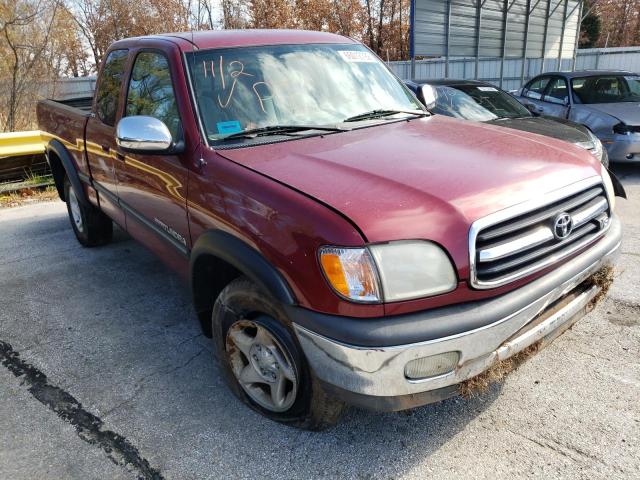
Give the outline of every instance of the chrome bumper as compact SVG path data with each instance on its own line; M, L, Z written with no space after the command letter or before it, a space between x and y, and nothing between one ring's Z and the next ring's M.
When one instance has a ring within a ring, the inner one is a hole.
M589 303L600 290L597 286L581 286L586 279L606 264L611 263L620 245L621 231L619 220L614 215L611 227L606 235L589 249L556 269L553 278L560 279L551 289L546 287L547 292L526 306L481 327L450 336L409 344L380 347L364 347L342 343L314 332L294 322L295 331L309 363L317 376L328 385L351 394L386 398L416 395L425 392L445 389L481 373L500 360L508 358L540 340L550 341L571 325L584 314ZM452 351L460 352L460 357L456 368L451 372L435 377L418 380L407 379L405 375L405 365L412 360ZM538 289L551 273L518 289ZM509 293L487 302L484 308L492 308L514 292Z

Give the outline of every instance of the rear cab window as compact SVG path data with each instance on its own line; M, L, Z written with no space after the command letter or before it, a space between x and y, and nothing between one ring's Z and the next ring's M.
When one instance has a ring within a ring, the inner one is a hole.
M115 124L121 89L128 52L129 51L125 49L111 51L108 55L101 73L99 84L96 91L96 115L103 123L110 126L114 126Z

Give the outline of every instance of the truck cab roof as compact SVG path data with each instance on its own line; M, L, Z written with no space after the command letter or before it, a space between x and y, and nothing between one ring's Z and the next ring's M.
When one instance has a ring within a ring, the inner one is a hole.
M112 44L112 49L134 46L142 41L157 40L165 40L170 41L178 45L182 51L190 51L194 48L199 49L243 47L251 46L318 43L333 44L358 43L354 40L344 36L331 33L314 31L278 29L271 30L261 29L250 29L246 30L214 30L168 33L139 37L134 37L121 40Z

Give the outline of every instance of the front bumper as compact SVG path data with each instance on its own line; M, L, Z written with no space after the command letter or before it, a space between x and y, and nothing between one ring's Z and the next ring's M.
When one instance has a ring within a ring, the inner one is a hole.
M499 361L508 358L538 341L549 342L585 314L589 303L601 288L586 281L592 274L613 261L621 240L620 221L614 216L607 234L584 252L542 277L509 293L487 300L446 307L400 317L385 317L378 319L350 319L317 314L297 308L289 311L297 336L313 371L328 388L349 403L380 410L400 410L443 399L456 393L458 384L483 372ZM456 350L460 355L457 367L448 373L426 379L412 380L405 377L405 365L412 360ZM412 339L412 342L392 342L396 339ZM335 326L335 336L329 333L330 326Z
M632 133L627 135L615 134L609 138L605 139L603 144L607 151L610 162L640 162L640 133Z

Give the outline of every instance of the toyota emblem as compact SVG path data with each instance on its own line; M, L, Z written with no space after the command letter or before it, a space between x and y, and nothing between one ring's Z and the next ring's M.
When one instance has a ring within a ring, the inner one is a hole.
M557 240L562 240L568 237L571 233L573 229L573 221L571 215L565 212L562 212L555 217L553 227L553 231L554 235Z

